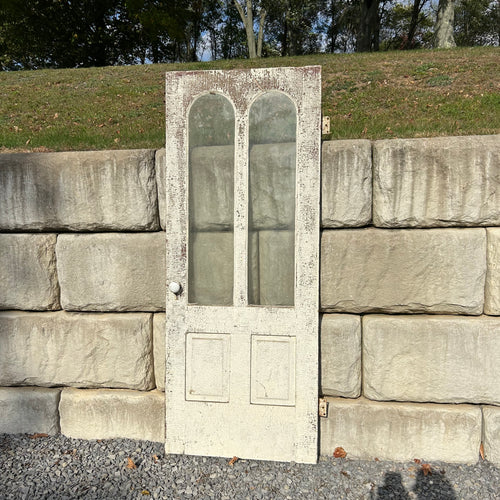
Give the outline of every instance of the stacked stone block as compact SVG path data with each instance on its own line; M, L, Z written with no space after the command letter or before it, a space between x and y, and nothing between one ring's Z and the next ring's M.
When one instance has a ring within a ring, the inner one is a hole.
M477 462L481 440L487 459L497 464L500 441L500 338L499 277L500 235L498 231L500 206L500 136L446 138L379 141L372 144L373 155L365 159L373 179L373 192L365 195L372 203L372 218L368 223L360 215L358 224L349 213L344 222L322 232L321 306L324 313L348 313L361 322L361 354L361 364L357 389L361 397L356 399L339 398L339 389L323 383L321 390L330 403L330 416L321 421L321 453L330 455L337 446L343 446L352 457L404 460L414 458L460 462ZM329 349L324 329L333 330L334 314L324 314L322 326L322 381L334 376L334 369L356 359L348 349ZM323 167L344 172L346 167L335 162L328 168L323 155ZM347 206L360 207L360 192ZM351 172L352 178L363 179L367 174ZM336 333L336 341L341 342L342 333Z
M154 150L147 150L0 155L0 290L0 387L0 432L61 432L69 436L87 438L128 437L162 441L164 437L164 396L156 390L153 350L153 332L154 312L164 310L165 238L160 226Z
M352 457L406 460L415 458L475 463L482 441L487 460L500 464L500 136L470 137L379 141L340 141L323 143L322 190L320 394L330 402L329 417L321 420L321 453L328 455L339 445ZM165 255L165 151L130 151L0 155L0 387L0 432L48 432L90 439L122 436L162 441L164 437L165 343L164 327Z

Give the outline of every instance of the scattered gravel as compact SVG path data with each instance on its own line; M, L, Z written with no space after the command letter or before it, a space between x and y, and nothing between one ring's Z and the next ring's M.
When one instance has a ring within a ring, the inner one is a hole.
M58 436L31 438L26 435L12 435L0 434L0 499L74 498L97 499L193 498L200 499L308 499L321 498L344 499L443 499L500 499L500 470L487 462L481 462L473 466L431 462L431 474L424 475L422 465L415 462L401 463L382 461L359 461L346 458L322 458L317 465L240 460L231 465L228 459L171 455L165 455L162 444L124 439L87 441Z

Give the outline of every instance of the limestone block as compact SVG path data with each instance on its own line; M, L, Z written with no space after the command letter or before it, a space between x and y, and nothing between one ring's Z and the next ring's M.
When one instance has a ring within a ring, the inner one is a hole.
M195 230L216 231L229 231L233 228L234 206L234 146L212 146L194 148L190 154L190 184L189 188L190 218L190 227Z
M145 392L115 389L84 390L71 388L63 389L59 406L61 429L61 433L71 438L84 439L102 439L123 438L162 442L165 438L165 394L158 391Z
M484 310L485 314L496 315L500 315L500 228L487 228L487 268L485 292L485 303Z
M361 394L361 317L352 315L330 314L323 314L321 320L320 338L321 342L320 358L321 370L321 391L322 395L356 398Z
M64 234L59 236L56 248L58 273L61 290L61 303L63 308L67 310L98 311L156 311L165 309L165 258L166 246L164 232L156 233L136 233Z
M49 310L59 309L59 287L57 277L55 253L56 234L0 234L0 309Z
M500 407L484 406L482 409L484 426L483 427L483 441L485 457L488 461L500 466Z
M117 314L92 314L59 312L43 313L9 311L0 314L0 385L19 385L97 387L112 387L148 390L154 387L154 381L152 351L152 318L150 314L143 313Z
M357 313L364 312L422 312L468 314L481 314L483 310L485 274L486 234L484 229L386 230L369 228L361 229L323 231L321 246L321 306L324 311L333 311Z
M26 153L4 154L0 156L0 183L3 195L0 199L0 228L10 230L63 230L86 231L117 230L156 230L159 226L153 150L125 150L120 151L102 151L47 153Z
M448 405L370 402L362 398L357 400L327 398L329 405L328 419L320 419L321 429L320 454L331 456L336 447L342 447L347 453L347 458L368 459L378 458L383 460L406 461L417 459L428 461L437 461L471 463L477 462L481 438L481 409L472 405Z
M420 227L453 226L500 225L500 135L492 136L458 137L443 137L428 139L406 139L375 141L373 150L374 164L373 218L375 226L388 227Z
M289 143L254 145L250 152L249 189L250 205L249 222L252 230L265 229L293 229L295 218L295 195L296 145L293 141Z
M233 301L233 232L199 232L192 233L189 251L190 278L188 291L189 302L208 305L230 305Z
M153 321L153 346L154 368L156 386L158 390L165 391L165 373L166 351L166 324L165 326L166 317L164 313L155 313Z
M361 226L366 225L371 221L372 209L372 153L371 142L367 140L324 141L322 148L322 226L328 228Z
M363 317L363 395L371 399L425 402L474 403L500 404L500 319L483 316L478 318L443 316L389 316L375 315Z
M56 389L21 387L0 387L0 433L8 433L12 434L23 433L45 433L51 435L59 433L59 415L58 408L60 396L60 390Z
M159 218L162 230L165 230L166 226L166 151L163 147L163 149L157 150L155 156L155 165L156 181L158 196L158 202Z

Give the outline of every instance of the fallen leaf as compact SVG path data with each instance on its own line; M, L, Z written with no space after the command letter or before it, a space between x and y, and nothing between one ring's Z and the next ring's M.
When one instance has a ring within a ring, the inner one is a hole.
M432 472L430 464L426 463L424 463L421 468L422 472L423 472L424 476L431 475L432 475Z
M237 456L233 456L233 458L229 460L228 464L231 466L233 466L236 461L238 461L239 458Z
M128 456L127 463L127 468L130 469L136 469L137 467L133 460L129 457Z
M31 439L35 439L39 438L48 437L48 434L44 433L37 433L27 436Z
M145 490L142 490L141 494L144 495L150 495L150 492L148 490L144 489Z
M479 450L480 455L482 460L485 460L484 447L482 442L481 442Z
M414 461L416 464L420 464L421 462L421 460L419 459L414 459Z
M335 448L333 455L336 458L345 458L347 454L345 450L341 447L336 447L338 448Z
M374 460L377 462L381 461L379 460L376 456Z
M158 463L159 459L157 455L155 455L157 454L153 455L153 459L155 463Z

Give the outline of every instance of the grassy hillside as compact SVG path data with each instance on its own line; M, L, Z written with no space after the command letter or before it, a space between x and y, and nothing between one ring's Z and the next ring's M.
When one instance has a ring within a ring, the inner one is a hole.
M48 151L129 148L158 148L164 145L164 73L171 70L218 69L282 66L321 65L323 78L322 112L331 117L331 135L323 139L417 137L500 133L500 48L478 48L437 51L404 51L367 54L338 54L252 60L237 60L187 64L174 64L0 73L0 151Z

